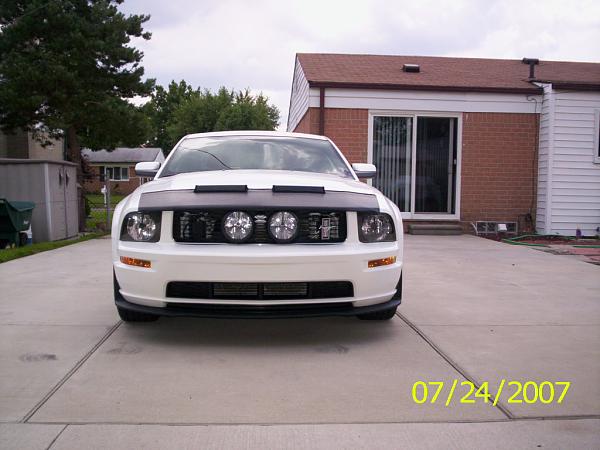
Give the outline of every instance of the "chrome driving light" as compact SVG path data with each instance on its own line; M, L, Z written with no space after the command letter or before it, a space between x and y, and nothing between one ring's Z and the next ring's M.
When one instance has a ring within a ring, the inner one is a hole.
M369 243L374 242L387 242L396 240L394 225L392 218L387 214L380 213L382 214L363 213L358 215L359 223L359 237L360 241Z
M159 240L160 234L160 213L154 213L134 212L126 215L121 232L121 240L144 242L155 242Z
M284 243L293 241L296 237L299 230L297 217L294 213L286 211L282 211L272 214L269 220L269 224L268 231L273 240L279 243Z
M222 231L227 240L233 243L243 243L251 237L253 229L253 222L250 215L242 211L233 211L228 213L223 217L222 224Z

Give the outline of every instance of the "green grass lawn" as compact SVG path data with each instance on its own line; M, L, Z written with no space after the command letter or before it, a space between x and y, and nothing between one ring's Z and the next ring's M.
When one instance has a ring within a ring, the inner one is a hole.
M95 207L101 207L104 203L104 196L101 194L86 194L85 196L89 202L94 204ZM113 207L122 200L126 196L119 194L111 195L110 202Z
M91 233L76 238L50 242L37 243L20 247L0 250L0 263L6 262L15 259L46 251L89 240L97 238L103 235L102 233Z
M107 227L106 220L106 211L91 211L90 217L86 218L86 231L94 231L98 230L102 232L110 232L110 228L112 223L112 211L110 214L110 221Z

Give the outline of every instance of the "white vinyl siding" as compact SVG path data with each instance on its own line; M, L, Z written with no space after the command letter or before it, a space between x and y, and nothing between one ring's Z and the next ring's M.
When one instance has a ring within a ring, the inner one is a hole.
M298 60L296 60L292 85L289 114L288 118L287 131L293 132L296 127L307 111L309 106L309 85L300 64Z
M578 226L584 235L595 235L600 222L600 166L597 162L597 139L598 127L597 112L600 108L600 93L596 92L570 91L554 90L551 85L545 85L540 128L539 162L538 167L538 193L537 228L540 233L574 235Z

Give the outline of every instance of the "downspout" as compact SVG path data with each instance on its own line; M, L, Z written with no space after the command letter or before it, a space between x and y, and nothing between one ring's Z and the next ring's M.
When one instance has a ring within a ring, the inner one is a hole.
M539 151L541 115L541 110L538 114L538 102L536 98L529 95L525 97L527 101L533 101L535 106L534 105L535 122L536 130L533 155L532 168L532 201L529 210L529 214L534 231L537 230L537 208L538 200L539 166Z
M552 204L553 198L552 194L553 176L554 152L554 147L555 109L555 99L554 90L552 84L549 84L547 90L544 86L544 95L548 92L549 112L548 146L547 169L546 201L545 234L552 234Z
M323 136L325 135L325 122L324 118L325 110L325 89L324 87L320 87L320 93L319 114L319 134Z

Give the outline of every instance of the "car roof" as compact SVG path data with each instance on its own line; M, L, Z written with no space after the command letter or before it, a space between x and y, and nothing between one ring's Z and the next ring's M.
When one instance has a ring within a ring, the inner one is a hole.
M224 131L220 132L198 133L186 135L183 139L205 137L215 137L238 136L255 136L272 137L305 138L323 140L327 140L327 138L323 136L311 134L273 131L264 131L242 130L240 131Z

